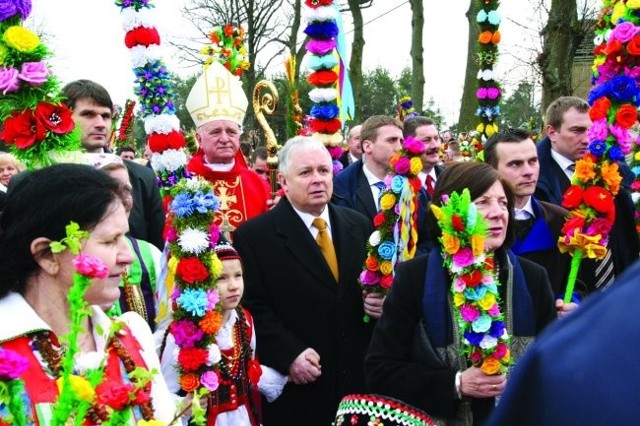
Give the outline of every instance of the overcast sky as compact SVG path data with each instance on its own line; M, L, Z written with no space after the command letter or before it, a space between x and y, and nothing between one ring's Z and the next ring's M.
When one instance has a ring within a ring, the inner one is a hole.
M33 10L30 23L47 34L47 43L55 52L55 58L51 61L55 73L63 83L80 78L92 79L104 85L110 92L115 102L122 105L128 97L133 97L132 90L134 77L126 48L123 43L124 33L121 26L120 13L112 0L75 1L72 7L66 2L47 0L33 0ZM443 114L446 122L450 124L457 121L466 61L468 27L465 15L469 0L425 1L424 62L426 84L425 89L425 101L432 97ZM363 62L365 71L382 65L396 75L406 66L410 66L411 11L408 0L374 0L374 6L364 11L366 41ZM497 69L508 90L518 80L533 77L512 56L526 56L526 47L535 48L539 42L513 22L524 23L533 21L528 1L503 1L499 9L503 18L500 30L502 34L501 59ZM165 60L171 70L185 76L194 74L195 70L177 62L167 40L191 30L191 24L180 19L180 8L185 0L156 0L154 11L165 51ZM343 16L348 43L352 41L352 24L350 15ZM279 73L281 60L273 62L270 68ZM74 10L73 15L81 18L71 20L69 10L70 6Z

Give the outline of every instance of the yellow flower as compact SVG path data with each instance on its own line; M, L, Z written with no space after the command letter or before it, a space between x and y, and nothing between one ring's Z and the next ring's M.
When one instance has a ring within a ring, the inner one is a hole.
M485 311L491 309L489 308L493 307L496 302L495 295L491 293L486 293L478 302L478 303Z
M487 124L485 129L485 133L487 137L491 137L494 134L499 130L498 126L495 124Z
M221 274L223 267L222 263L218 257L215 253L212 253L211 260L211 271L212 275L216 278Z
M602 56L597 56L594 60L594 69L597 69L597 67L605 63L606 59L606 56L604 55L600 55Z
M70 375L69 380L70 385L75 396L80 399L84 401L91 402L95 395L94 389L88 381L82 377L75 375ZM56 380L56 382L59 392L62 392L64 378L61 377Z
M390 193L385 193L380 200L380 206L382 210L387 210L391 209L395 205L396 199L394 195Z
M447 253L452 254L457 253L460 247L460 243L459 239L455 236L450 234L443 233L442 238L443 247Z
M145 420L141 420L137 422L137 426L166 426L166 423L163 422L158 420L148 420L150 421Z
M11 47L19 51L27 53L32 51L40 45L40 39L36 34L25 28L20 26L11 26L4 33L5 42Z
M611 16L611 23L615 25L621 17L622 18L626 14L626 10L625 3L623 2L617 2L614 7Z
M637 151L634 155L634 160L639 161L640 161L640 150L638 153ZM640 1L640 0L637 0L639 1Z
M454 295L454 298L453 298L455 306L459 307L459 306L463 305L466 301L466 300L465 296L461 293L457 293L457 291Z
M386 260L382 262L381 262L379 266L379 269L382 274L386 275L390 275L393 271L393 266L391 262Z
M437 221L441 221L445 219L445 216L440 207L433 204L430 204L430 207Z
M483 235L475 234L471 236L471 242L472 250L474 257L480 256L484 251L485 249L485 239Z
M481 123L477 125L476 130L476 131L480 133L484 133L485 127L483 123Z
M422 162L420 158L421 157L412 157L410 161L410 173L413 175L417 175L422 169Z
M630 9L640 9L640 0L628 0L626 4L626 6Z

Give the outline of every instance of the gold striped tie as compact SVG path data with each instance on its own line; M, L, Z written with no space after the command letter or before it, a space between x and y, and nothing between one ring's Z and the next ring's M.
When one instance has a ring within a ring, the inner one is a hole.
M329 235L326 222L320 218L315 218L312 223L313 226L319 230L316 240L325 259L330 268L335 279L337 282L339 277L338 272L338 263L334 247L330 236Z

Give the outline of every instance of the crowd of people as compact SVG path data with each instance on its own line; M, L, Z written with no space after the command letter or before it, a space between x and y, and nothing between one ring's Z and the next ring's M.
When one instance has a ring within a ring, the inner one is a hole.
M257 147L245 157L240 142L247 103L232 86L227 97L204 90L220 70L211 66L199 77L185 105L195 121L198 149L186 165L190 172L210 182L220 205L214 217L224 236L214 249L222 264L217 283L221 304L219 387L200 402L209 425L331 425L342 399L349 395L380 395L423 411L436 424L519 424L522 419L545 418L550 423L583 405L570 383L605 383L612 378L605 369L583 381L570 353L564 351L563 340L620 328L622 319L585 331L587 320L632 303L634 287L615 281L637 260L640 250L628 180L624 180L615 199L615 224L609 240L610 257L583 262L571 302L563 300L572 257L558 252L557 243L568 211L561 207L563 193L569 186L575 163L587 152L588 103L572 96L555 100L546 111L546 137L536 144L527 130L505 128L484 141L484 162L443 156L443 143L436 121L417 115L402 122L392 116L375 115L349 128L340 172L334 175L331 154L313 135L288 139L279 153L277 174L270 173L265 147ZM84 297L92 312L80 325L79 354L105 354L117 385L137 384L133 367L159 371L144 389L147 397L127 399L135 420L188 421L198 407L189 407L193 396L183 394L176 367L178 340L170 325L171 295L165 244L167 229L159 188L152 169L135 162L135 150L124 148L115 154L108 151L114 106L106 90L94 81L80 80L67 84L62 91L81 134L86 157L85 165L56 165L29 172L10 154L0 154L0 187L3 212L0 221L0 348L24 355L29 364L24 384L33 424L48 425L66 342L59 338L70 333L68 294L72 283L71 253L51 250L51 242L63 240L70 221L90 233L81 250L100 259L108 268L103 278L94 280ZM506 373L489 374L467 361L452 304L450 273L443 258L443 240L432 206L442 207L450 194L466 190L487 226L485 251L494 258L511 358L518 364L513 379ZM387 295L362 290L359 282L392 159L409 137L425 145L416 196L417 257L398 264L392 289ZM601 366L617 363L612 350L591 342L578 346ZM88 410L96 424L104 414L97 405ZM110 317L120 324L125 333L111 333ZM608 396L604 391L590 391L589 402ZM568 407L561 405L561 393L573 394ZM271 180L277 179L278 198L270 195ZM627 178L628 167L621 161L622 176ZM539 344L530 350L533 341L544 332ZM592 298L597 301L583 309L581 304ZM593 296L611 288L611 295ZM0 420L8 408L0 405Z

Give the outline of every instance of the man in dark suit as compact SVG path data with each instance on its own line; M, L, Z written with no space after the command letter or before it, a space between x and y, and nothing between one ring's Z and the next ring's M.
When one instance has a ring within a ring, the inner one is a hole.
M362 147L360 141L360 134L362 126L360 125L356 125L350 130L348 135L347 142L348 150L343 153L339 160L342 164L344 168L348 167L351 164L361 159L362 157Z
M392 116L378 115L371 117L364 122L360 133L363 155L362 159L352 164L334 177L334 189L332 202L337 205L351 208L365 215L372 221L379 209L378 200L380 192L384 189L383 180L387 174L392 156L400 150L403 139L402 128L402 123Z
M540 167L535 144L526 130L508 128L498 132L489 138L484 147L484 160L500 173L501 177L510 184L514 195L516 240L511 248L514 253L538 264L546 269L554 294L561 299L565 290L569 272L571 259L569 254L560 254L557 243L567 212L563 207L546 202L537 200L534 194L540 171ZM581 269L581 280L576 288L584 295L587 288L593 289L592 269L586 267L587 260ZM564 307L560 300L558 308ZM584 284L585 279L588 283Z
M66 105L72 110L74 119L81 131L82 144L88 153L100 153L105 152L105 147L110 140L113 111L113 103L107 90L99 84L89 80L77 80L68 84L62 89ZM164 248L163 229L164 231L165 216L155 175L153 171L148 168L131 161L124 161L128 171L132 187L133 207L129 218L130 236L150 242L161 250Z
M588 141L587 131L592 124L588 112L590 107L584 100L574 97L560 97L549 105L546 114L546 128L547 136L537 144L537 149L541 171L536 188L535 195L539 200L561 205L563 194L570 185L570 180L577 160L583 157L588 151ZM633 176L625 162L618 162L623 179L619 192L615 198L616 218L610 236L608 246L613 264L613 274L608 277L604 283L597 282L595 286L604 287L610 284L612 277L621 273L637 259L640 249L640 242L635 228L634 207L631 197L630 186Z
M640 324L636 316L640 287L637 283L640 272L640 263L636 263L617 279L610 291L601 293L587 301L579 310L568 317L551 325L534 343L517 363L508 383L507 388L488 423L492 426L511 425L584 425L591 424L630 425L637 424L639 411L636 398L640 393L640 370L637 366L637 343L640 338Z
M245 305L254 316L257 342L257 354L261 362L289 376L291 381L277 400L263 405L264 417L263 422L266 426L295 425L325 426L331 424L341 398L347 394L365 392L363 362L373 325L362 321L365 313L377 319L382 314L382 299L373 295L364 297L358 281L366 255L366 242L372 231L371 221L353 210L329 204L332 192L332 163L330 155L322 143L311 137L296 137L287 142L280 154L279 180L286 195L272 210L242 224L234 233L234 243L243 260L245 273ZM327 254L333 250L333 262ZM322 219L326 225L318 224L318 219Z

